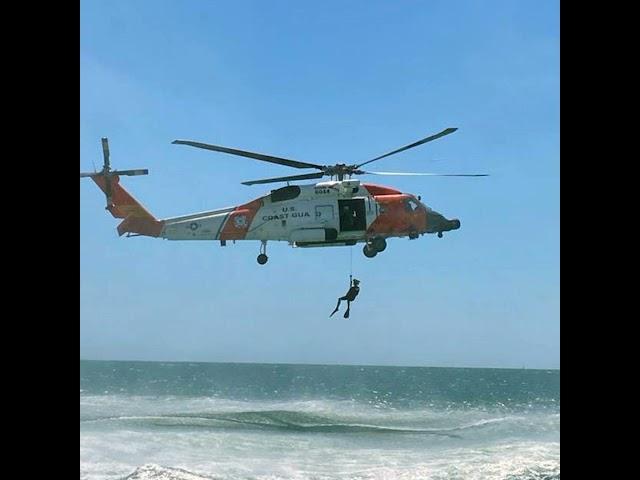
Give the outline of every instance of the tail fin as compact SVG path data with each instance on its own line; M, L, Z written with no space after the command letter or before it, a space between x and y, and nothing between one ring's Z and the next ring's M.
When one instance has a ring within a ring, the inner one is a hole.
M107 201L106 209L116 218L124 218L117 228L120 237L125 233L156 237L160 237L164 225L150 213L132 196L120 185L120 175L133 176L149 174L147 169L111 171L108 140L103 137L102 142L104 161L103 171L91 173L81 173L80 178L90 177L105 194Z
M115 218L122 218L125 220L119 224L117 229L120 236L128 233L154 237L159 237L163 228L163 223L158 220L125 189L120 184L118 175L109 176L108 180L105 176L97 175L90 177L108 197L108 204L106 208Z

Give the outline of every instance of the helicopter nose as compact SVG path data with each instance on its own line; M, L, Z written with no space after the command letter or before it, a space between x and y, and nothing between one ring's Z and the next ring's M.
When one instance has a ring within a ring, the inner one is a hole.
M427 212L427 233L439 233L459 229L461 224L459 220L457 219L448 220L441 214L432 210Z

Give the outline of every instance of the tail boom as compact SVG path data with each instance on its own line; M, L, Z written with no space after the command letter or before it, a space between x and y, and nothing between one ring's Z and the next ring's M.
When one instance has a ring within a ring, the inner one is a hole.
M108 204L106 208L115 218L120 218L125 219L118 225L117 230L120 236L127 234L131 234L154 237L160 237L164 228L164 222L158 220L147 210L126 190L120 184L118 175L106 177L103 175L97 174L90 177L105 194L108 199Z

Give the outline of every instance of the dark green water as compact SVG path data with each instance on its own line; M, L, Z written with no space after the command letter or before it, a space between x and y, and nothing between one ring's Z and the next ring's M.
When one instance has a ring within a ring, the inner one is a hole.
M173 363L101 362L81 361L80 386L83 393L100 395L106 392L133 395L219 396L231 399L280 400L312 398L343 399L380 403L399 408L416 407L432 404L442 405L497 406L512 408L542 408L559 409L560 401L559 389L560 375L558 370L525 370L358 366L332 366L310 365Z

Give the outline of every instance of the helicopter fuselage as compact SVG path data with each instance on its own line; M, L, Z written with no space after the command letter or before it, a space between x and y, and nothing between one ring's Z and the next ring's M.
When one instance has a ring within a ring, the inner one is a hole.
M314 169L318 172L242 182L247 185L287 182L287 186L275 190L243 205L159 220L136 200L120 183L120 176L148 175L148 169L112 170L108 139L102 138L104 165L101 171L81 173L79 178L91 178L105 194L108 211L116 218L124 219L116 228L120 236L146 236L171 240L198 240L219 241L223 247L228 241L255 240L262 242L257 263L267 263L266 246L268 241L285 241L295 247L321 247L354 245L360 242L365 243L363 254L371 259L387 248L387 238L404 237L415 239L426 233L434 233L442 238L443 232L459 229L460 221L456 219L450 220L422 203L420 198L389 187L365 183L352 179L351 175L406 175L470 177L486 176L486 174L455 174L367 172L360 167L432 141L454 132L457 128L448 128L436 134L359 164L322 165L187 140L177 140L173 142L203 149L301 169ZM304 185L289 185L291 181L318 179L326 176L333 180Z
M403 193L393 188L363 183L357 180L344 180L305 185L292 185L273 190L268 194L240 206L163 220L163 228L159 236L169 240L218 240L222 242L243 240L286 241L295 247L316 247L350 245L360 242L369 242L375 238L405 237L416 238L423 233L437 233L459 228L458 220L448 220L425 205L414 195Z

